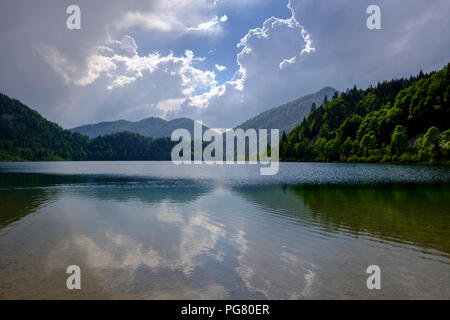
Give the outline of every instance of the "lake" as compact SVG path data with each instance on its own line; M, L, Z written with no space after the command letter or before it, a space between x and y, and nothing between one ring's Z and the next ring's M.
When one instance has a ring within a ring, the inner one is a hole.
M258 165L174 165L169 162L32 162L28 163L0 163L0 299L300 299L450 299L450 166L366 164L282 163L276 176L260 176ZM70 264L81 267L81 290L68 290L66 269ZM381 290L368 290L366 268L375 264L381 269Z

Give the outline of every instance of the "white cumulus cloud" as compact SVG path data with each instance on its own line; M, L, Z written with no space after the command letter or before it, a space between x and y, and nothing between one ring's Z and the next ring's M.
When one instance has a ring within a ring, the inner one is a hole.
M137 52L137 46L135 42L134 38L128 35L125 35L120 42L120 47L129 53L133 55L135 55Z
M220 72L224 71L226 68L225 66L221 65L215 64L215 68Z

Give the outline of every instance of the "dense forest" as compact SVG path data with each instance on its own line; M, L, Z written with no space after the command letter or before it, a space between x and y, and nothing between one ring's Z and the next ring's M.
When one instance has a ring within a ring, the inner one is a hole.
M171 151L177 142L173 142L168 138L160 138L154 139L149 137L145 137L138 134L125 131L109 135L101 136L89 141L87 148L88 151L86 160L167 160L171 160Z
M280 158L285 161L336 161L359 162L426 162L431 163L448 162L450 155L450 63L444 69L428 74L421 72L418 76L384 82L364 90L355 87L329 99L325 98L323 104L318 107L313 103L310 114L295 128L288 134L283 132L280 144Z
M4 95L0 94L0 161L49 160L170 160L171 151L175 143L168 138L155 139L128 132L122 132L91 139L78 133L72 133L45 119L38 113L19 102Z

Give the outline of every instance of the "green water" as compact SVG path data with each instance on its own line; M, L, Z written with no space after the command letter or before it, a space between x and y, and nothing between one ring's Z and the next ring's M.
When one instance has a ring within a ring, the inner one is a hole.
M281 164L278 176L261 177L256 166L176 166L166 162L112 162L68 163L0 163L0 298L49 299L82 299L105 298L146 299L407 299L450 299L450 171L449 167L325 164ZM66 267L74 264L80 266L82 273L82 289L73 291L66 288ZM381 290L368 290L366 268L375 264L381 268Z

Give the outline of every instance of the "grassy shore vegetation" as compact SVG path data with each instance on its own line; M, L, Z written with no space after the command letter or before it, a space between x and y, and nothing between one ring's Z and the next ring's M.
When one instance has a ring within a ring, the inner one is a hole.
M313 106L308 116L295 128L287 134L283 132L280 144L280 158L285 161L326 161L369 162L425 162L432 163L449 162L450 158L450 63L444 69L428 74L420 72L418 76L384 82L364 90L354 88L335 96L318 107Z

